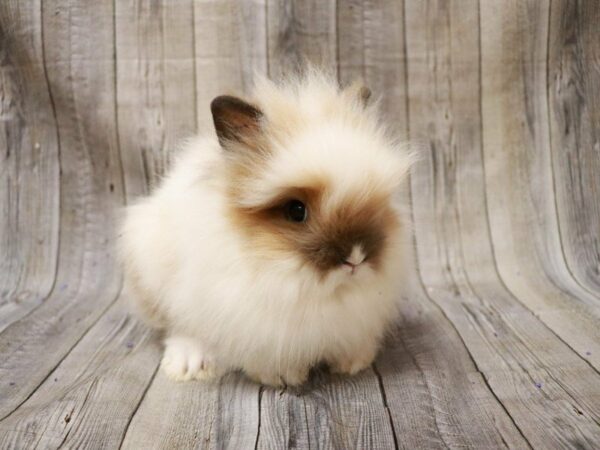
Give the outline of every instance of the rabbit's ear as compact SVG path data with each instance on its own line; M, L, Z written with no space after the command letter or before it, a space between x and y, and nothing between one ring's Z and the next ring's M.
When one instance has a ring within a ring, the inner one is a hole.
M360 100L363 107L366 107L368 104L372 94L371 90L367 87L365 86L361 86L358 90L358 96Z
M364 108L368 105L372 94L371 90L367 87L363 85L360 81L355 81L349 86L344 90L346 94L350 96L353 100L358 101L360 105Z
M251 144L260 131L261 124L260 124L263 114L258 108L236 97L223 95L216 97L211 103L211 110L217 137L224 148L228 142L238 142L244 144Z

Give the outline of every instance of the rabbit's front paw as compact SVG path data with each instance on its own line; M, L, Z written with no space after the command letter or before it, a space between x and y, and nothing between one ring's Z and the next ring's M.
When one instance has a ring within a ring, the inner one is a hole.
M176 381L201 380L209 380L217 377L217 371L213 360L202 348L198 342L190 338L178 337L170 337L165 340L165 349L163 358L161 364L162 369L168 377Z

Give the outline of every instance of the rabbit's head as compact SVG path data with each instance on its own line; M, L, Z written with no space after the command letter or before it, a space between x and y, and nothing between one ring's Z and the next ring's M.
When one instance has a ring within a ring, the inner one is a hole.
M320 280L335 279L336 284L375 274L397 257L398 240L407 225L398 211L394 197L399 186L406 178L412 159L410 154L387 136L378 118L375 105L369 104L370 91L356 84L340 91L335 83L322 76L314 75L279 86L267 80L259 81L252 101L226 96L214 98L211 107L216 131L225 159L225 175L230 218L243 236L248 248L258 257L272 261L294 261L301 272L306 270Z

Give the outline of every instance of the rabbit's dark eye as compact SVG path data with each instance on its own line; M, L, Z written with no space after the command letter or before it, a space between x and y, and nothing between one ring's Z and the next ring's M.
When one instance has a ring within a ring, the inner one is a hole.
M301 201L297 200L290 200L285 206L285 213L286 217L289 221L296 222L300 223L306 221L307 217L307 209L305 205Z

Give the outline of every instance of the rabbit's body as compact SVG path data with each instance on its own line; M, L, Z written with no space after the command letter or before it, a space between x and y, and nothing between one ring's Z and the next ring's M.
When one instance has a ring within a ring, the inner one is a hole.
M141 314L167 334L163 368L175 379L204 378L238 368L266 384L299 384L305 380L310 367L323 360L340 372L353 373L371 364L386 329L395 317L398 295L408 264L407 223L392 201L393 192L408 170L409 157L387 143L373 118L363 111L360 102L339 93L325 78L313 77L285 90L265 81L256 98L261 114L260 136L223 135L234 129L248 133L246 125L220 130L216 119L218 137L202 137L188 143L159 189L150 197L129 208L123 229L122 250L127 283ZM304 217L294 210L290 219L290 200L294 209L300 203Z

